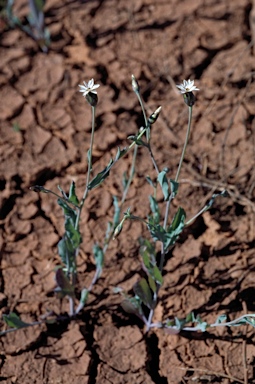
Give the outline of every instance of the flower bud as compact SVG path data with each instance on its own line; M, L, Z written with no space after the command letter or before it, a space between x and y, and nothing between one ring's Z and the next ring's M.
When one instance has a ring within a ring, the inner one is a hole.
M184 100L185 103L190 107L191 107L195 104L196 98L192 92L188 92L183 94Z
M117 236L121 233L123 226L123 219L120 224L115 228L113 235L113 240L115 240Z
M162 107L160 107L162 106L158 107L156 111L150 115L150 116L147 121L149 126L150 125L151 125L155 123L160 113Z
M132 73L132 86L133 90L135 93L139 93L140 89L139 85L134 75Z
M93 93L94 92L89 92L85 97L88 103L93 107L95 107L96 106L98 102L98 98L97 94Z

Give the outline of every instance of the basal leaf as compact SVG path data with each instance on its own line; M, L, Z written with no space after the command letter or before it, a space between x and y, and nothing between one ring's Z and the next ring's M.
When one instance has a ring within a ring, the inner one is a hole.
M145 278L143 278L137 282L134 286L133 289L135 293L148 308L153 309L153 301L151 291L149 286Z
M8 314L9 315L3 314L3 319L7 325L11 328L15 328L19 329L24 328L30 326L30 324L28 323L23 322L17 314L13 312L12 312Z

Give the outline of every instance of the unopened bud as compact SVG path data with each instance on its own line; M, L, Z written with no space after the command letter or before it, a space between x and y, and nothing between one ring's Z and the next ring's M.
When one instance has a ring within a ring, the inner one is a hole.
M93 93L94 92L90 92L85 96L88 103L93 107L95 107L96 106L98 102L98 98L97 94Z
M115 229L113 235L113 236L114 241L116 237L121 233L123 226L123 219L122 221Z
M158 107L156 111L149 116L151 117L149 117L147 122L148 122L149 125L151 125L155 123L160 113L162 107L160 107L162 106Z
M139 93L140 88L138 83L134 75L132 73L132 86L133 90L135 93Z
M188 92L183 94L184 100L185 103L190 107L191 107L195 104L196 98L192 92Z

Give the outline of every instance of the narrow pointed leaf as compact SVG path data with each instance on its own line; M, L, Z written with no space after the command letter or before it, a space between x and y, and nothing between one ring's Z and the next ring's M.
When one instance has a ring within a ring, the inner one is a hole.
M173 198L174 197L176 196L178 191L179 183L171 179L170 180L171 193L173 194Z
M137 282L134 286L133 289L135 293L148 308L153 309L153 303L151 291L149 286L145 278L143 278Z
M30 324L28 323L23 322L17 314L13 312L12 312L7 315L4 314L3 317L3 319L7 325L11 328L15 328L19 329L24 328L30 326Z
M79 205L79 201L77 196L76 193L76 187L74 181L72 181L70 187L69 191L69 195L68 200L72 202L74 204L78 206Z
M101 184L109 175L110 171L111 168L114 163L112 159L111 159L108 165L92 179L88 186L88 189L91 190L95 188Z
M93 252L95 260L97 270L99 271L98 278L101 275L104 263L104 253L101 247L97 244L95 244L93 248Z

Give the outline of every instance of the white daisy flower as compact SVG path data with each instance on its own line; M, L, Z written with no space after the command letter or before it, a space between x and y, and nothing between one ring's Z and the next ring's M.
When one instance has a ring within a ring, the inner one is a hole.
M79 91L82 92L84 97L85 97L90 93L98 94L97 93L96 89L101 85L97 84L94 84L94 80L92 77L92 79L88 81L88 83L87 84L84 80L83 84L85 85L79 85L80 89Z
M187 82L187 80L183 80L183 83L176 86L181 94L189 93L190 92L196 91L200 90L194 85L194 80L190 80L190 78Z

